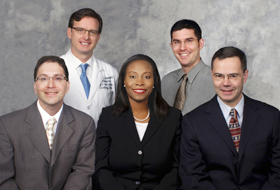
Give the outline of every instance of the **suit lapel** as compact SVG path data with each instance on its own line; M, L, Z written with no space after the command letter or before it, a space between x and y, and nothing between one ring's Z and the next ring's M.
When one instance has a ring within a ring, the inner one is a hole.
M150 120L148 124L147 129L142 140L142 145L144 146L156 132L159 128L161 125L161 124L163 121L160 122L158 121L157 120L152 110L153 109L150 109L151 115Z
M223 114L217 101L217 96L215 96L209 103L207 108L206 111L207 113L208 111L209 115L207 118L210 123L212 126L223 140L232 152L236 155L237 155L237 153L233 143L231 135L226 122L224 118Z
M51 164L52 165L54 164L57 157L63 147L70 137L72 136L73 130L69 125L74 119L71 112L70 111L68 106L64 104L64 105L59 121L57 128L57 131L54 140L54 146L52 155Z
M37 107L37 101L31 105L28 110L27 113L26 117L25 122L29 124L30 126L29 130L27 131L27 135L30 140L39 152L44 156L46 160L50 163L51 156L51 152L49 148L48 141L46 134L46 132L43 124L42 119Z
M131 109L128 109L130 110L124 112L119 116L121 116L121 120L120 121L123 126L132 140L137 146L140 149L142 149L142 147L137 130L135 124L133 117L133 115Z
M241 128L241 136L239 150L239 157L240 159L245 150L250 139L257 124L257 122L260 116L256 111L258 108L251 100L251 99L244 95L244 105L243 120Z

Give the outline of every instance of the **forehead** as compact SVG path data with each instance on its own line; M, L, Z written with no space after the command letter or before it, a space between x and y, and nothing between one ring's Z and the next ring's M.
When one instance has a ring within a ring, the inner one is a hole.
M54 74L52 75L57 74L64 75L64 69L56 62L46 62L42 64L38 69L37 76L44 74L48 75L49 74Z
M126 73L133 71L134 72L144 71L145 72L149 72L153 73L153 69L150 63L146 61L142 60L137 60L133 61L127 66Z
M98 29L99 25L99 23L97 19L90 17L85 17L83 18L79 21L74 20L73 26L76 27L81 27L86 29L90 28L88 29Z
M192 38L196 38L195 34L193 29L191 29L183 28L183 29L175 31L172 32L172 39L181 39Z
M235 57L228 58L222 59L216 58L213 63L213 72L216 73L225 73L223 74L230 73L238 73L242 72L241 66L241 62L239 58L235 56Z

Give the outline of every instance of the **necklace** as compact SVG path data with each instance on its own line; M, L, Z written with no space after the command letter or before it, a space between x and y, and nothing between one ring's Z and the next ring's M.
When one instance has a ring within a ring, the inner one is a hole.
M141 121L139 122L147 120L149 118L150 114L150 110L148 108L148 113L147 117L143 119L139 119L134 116L133 116L136 121Z

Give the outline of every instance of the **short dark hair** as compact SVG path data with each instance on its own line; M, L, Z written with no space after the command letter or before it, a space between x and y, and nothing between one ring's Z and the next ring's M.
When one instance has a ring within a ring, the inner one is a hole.
M184 19L177 21L172 27L170 32L171 38L171 42L173 37L173 32L176 31L186 28L187 29L193 29L194 31L195 36L197 37L198 41L202 38L202 32L200 27L195 21L186 19Z
M101 34L103 25L102 19L100 15L92 9L88 8L84 8L79 10L78 10L72 14L69 20L68 26L69 28L73 28L74 20L77 21L79 21L85 17L89 17L97 19L99 23L98 33Z
M36 81L38 70L41 65L47 62L49 62L58 63L64 70L65 75L66 79L67 82L69 79L69 75L67 67L65 63L64 59L61 58L57 56L44 56L42 57L38 60L36 65L34 69L34 81Z
M218 58L220 60L226 59L227 58L238 57L240 59L241 63L241 68L244 73L247 69L247 59L245 53L241 50L235 47L231 46L228 46L226 47L221 48L217 51L216 51L212 58L211 63L211 70L213 70L213 64L215 59Z
M115 108L114 113L115 116L118 116L123 112L129 109L130 105L127 93L125 88L124 87L124 81L126 74L126 72L128 65L134 61L138 60L142 60L147 62L153 67L154 87L152 93L150 94L148 102L150 109L153 109L153 112L156 117L160 120L166 117L167 115L168 110L169 106L166 102L162 97L161 90L161 82L159 73L157 67L155 63L149 56L141 54L136 54L126 60L122 66L119 75L115 102L114 107Z

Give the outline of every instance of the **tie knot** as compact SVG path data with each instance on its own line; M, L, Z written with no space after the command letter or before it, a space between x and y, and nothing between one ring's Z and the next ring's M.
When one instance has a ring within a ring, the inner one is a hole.
M85 73L88 66L88 64L86 63L84 64L80 64L80 66L82 69L82 73Z
M56 122L56 121L55 117L51 117L48 121L48 127L50 128L51 127L52 128Z
M184 74L182 78L183 78L183 81L186 81L187 77L187 74Z
M234 109L231 109L229 115L234 118L237 118L237 113L236 109L232 108Z

